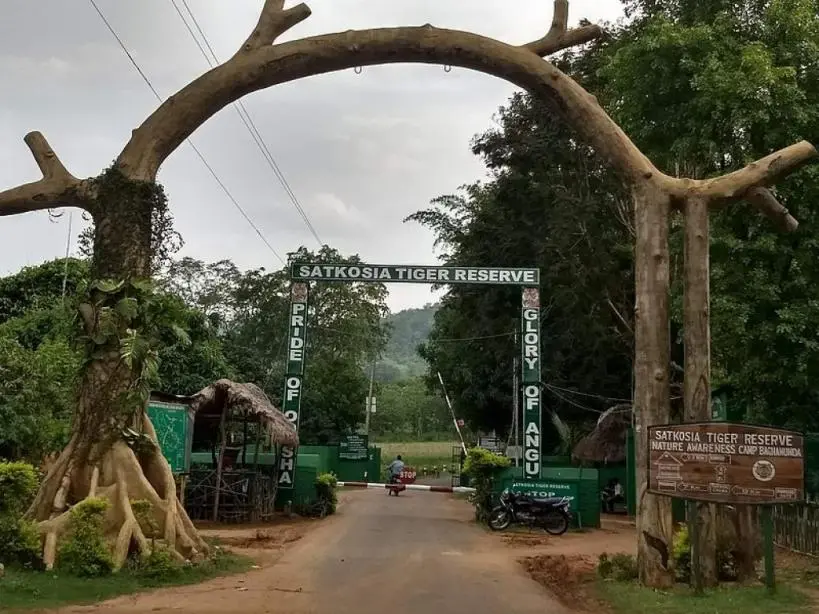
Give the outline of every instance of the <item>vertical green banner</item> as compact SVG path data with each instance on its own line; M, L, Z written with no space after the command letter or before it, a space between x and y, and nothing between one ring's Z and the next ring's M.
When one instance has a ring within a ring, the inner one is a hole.
M308 310L308 284L301 282L291 283L291 294L289 311L287 355L286 360L287 369L282 400L282 412L298 431L306 350ZM280 452L278 488L291 489L294 484L297 449L285 445Z
M540 320L539 288L527 287L522 290L522 376L523 398L523 423L524 453L523 474L525 479L530 480L540 479L541 470L541 389L540 385L541 369Z

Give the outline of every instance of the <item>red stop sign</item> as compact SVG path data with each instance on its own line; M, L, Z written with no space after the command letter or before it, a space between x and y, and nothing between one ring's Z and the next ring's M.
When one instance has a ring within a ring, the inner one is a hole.
M405 466L399 475L399 481L404 484L411 484L415 482L417 475L417 473L415 469L411 467Z

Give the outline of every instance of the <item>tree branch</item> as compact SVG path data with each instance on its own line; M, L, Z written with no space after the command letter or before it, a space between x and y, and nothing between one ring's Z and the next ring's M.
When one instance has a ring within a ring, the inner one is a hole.
M802 141L756 161L737 171L708 180L699 180L664 178L676 202L683 203L693 196L707 199L711 208L718 207L744 199L764 215L770 218L779 229L789 233L798 229L798 221L792 217L767 188L815 158L819 155L815 146L806 141Z
M726 175L712 179L698 182L701 192L705 196L714 204L718 205L744 198L748 191L755 187L767 187L773 185L780 179L790 174L819 155L815 147L806 140L788 147L750 164L744 168Z
M568 29L569 0L555 0L553 21L550 29L544 37L522 46L540 56L544 57L553 53L592 41L602 36L604 30L596 25L584 25L575 29Z
M579 138L595 149L629 185L649 181L662 181L662 175L600 106L595 98L551 63L542 59L527 47L516 46L468 32L442 29L427 25L418 27L385 28L335 33L258 47L247 53L238 53L227 62L206 73L183 88L167 100L133 132L132 137L118 158L119 165L130 178L152 181L165 159L200 126L221 109L249 93L302 78L363 66L403 63L423 63L463 67L498 77L529 91L542 100L551 101L554 107L578 133Z
M64 206L71 206L87 209L90 197L90 189L87 181L81 181L68 172L43 135L38 132L32 132L23 137L43 175L41 180L23 185L0 192L0 217L27 212L44 210Z
M785 232L793 232L798 229L799 223L790 213L776 198L770 190L766 188L757 187L747 191L744 197L747 201L764 215L772 220L781 231Z
M241 49L246 52L271 44L282 34L310 16L312 11L306 4L302 3L288 9L283 9L285 0L266 0L256 27Z

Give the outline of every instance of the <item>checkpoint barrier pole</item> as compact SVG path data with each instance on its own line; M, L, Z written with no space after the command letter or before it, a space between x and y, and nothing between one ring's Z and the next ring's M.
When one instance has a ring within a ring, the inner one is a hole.
M406 490L411 490L435 492L446 493L471 493L475 492L475 488L467 487L437 486L414 484L400 484ZM339 487L373 489L386 489L396 485L382 483L356 482L344 482L338 481L337 486Z

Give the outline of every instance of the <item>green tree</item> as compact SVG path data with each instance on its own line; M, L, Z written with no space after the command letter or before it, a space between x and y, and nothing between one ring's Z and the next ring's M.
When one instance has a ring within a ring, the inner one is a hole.
M541 267L543 379L547 385L545 404L573 422L585 422L606 404L603 397L630 398L633 289L631 227L623 193L617 181L590 149L579 144L545 105L518 93L498 112L498 127L474 138L473 153L482 157L491 174L488 182L466 186L459 195L441 197L433 201L433 207L408 218L434 229L446 265ZM465 417L477 428L507 431L512 418L512 362L515 355L514 330L519 330L521 295L519 287L452 286L442 300L430 338L420 351L430 365L428 383L438 389L436 371L441 371L459 416ZM558 389L597 394L601 399L562 394ZM547 445L556 446L560 442L554 430L547 435Z
M624 31L596 59L602 101L645 153L667 171L701 177L724 173L804 137L819 134L819 3L815 0L676 0L627 2L637 20ZM749 214L744 206L733 206L712 217L712 337L714 385L728 384L734 393L730 403L751 420L807 430L819 428L815 408L819 359L819 269L816 264L819 256L819 171L808 167L776 190L777 197L801 223L795 234L780 234L768 221ZM682 238L679 224L671 241L675 251L674 317L678 330L682 330L681 297Z
M451 416L443 398L440 394L431 394L427 389L421 377L380 384L377 393L377 411L371 418L370 432L381 440L390 439L401 441L420 441L441 439L454 436Z
M337 440L340 435L356 428L365 419L364 409L369 383L369 365L384 349L388 335L386 298L387 292L383 284L315 283L311 285L306 375L300 431L303 442L324 443ZM199 305L229 305L221 315L218 329L224 353L235 377L259 385L275 403L280 403L284 380L290 281L288 270L268 271L262 268L235 274L229 273L236 270L231 262L220 262L213 266L191 260L170 267L171 278L166 281L168 287L185 289L184 294ZM325 247L317 252L301 249L290 255L293 261L347 264L361 264L359 256L344 257L335 249ZM219 276L218 270L228 272L218 293L203 293L187 281L196 276L190 271ZM181 279L173 278L179 272Z

